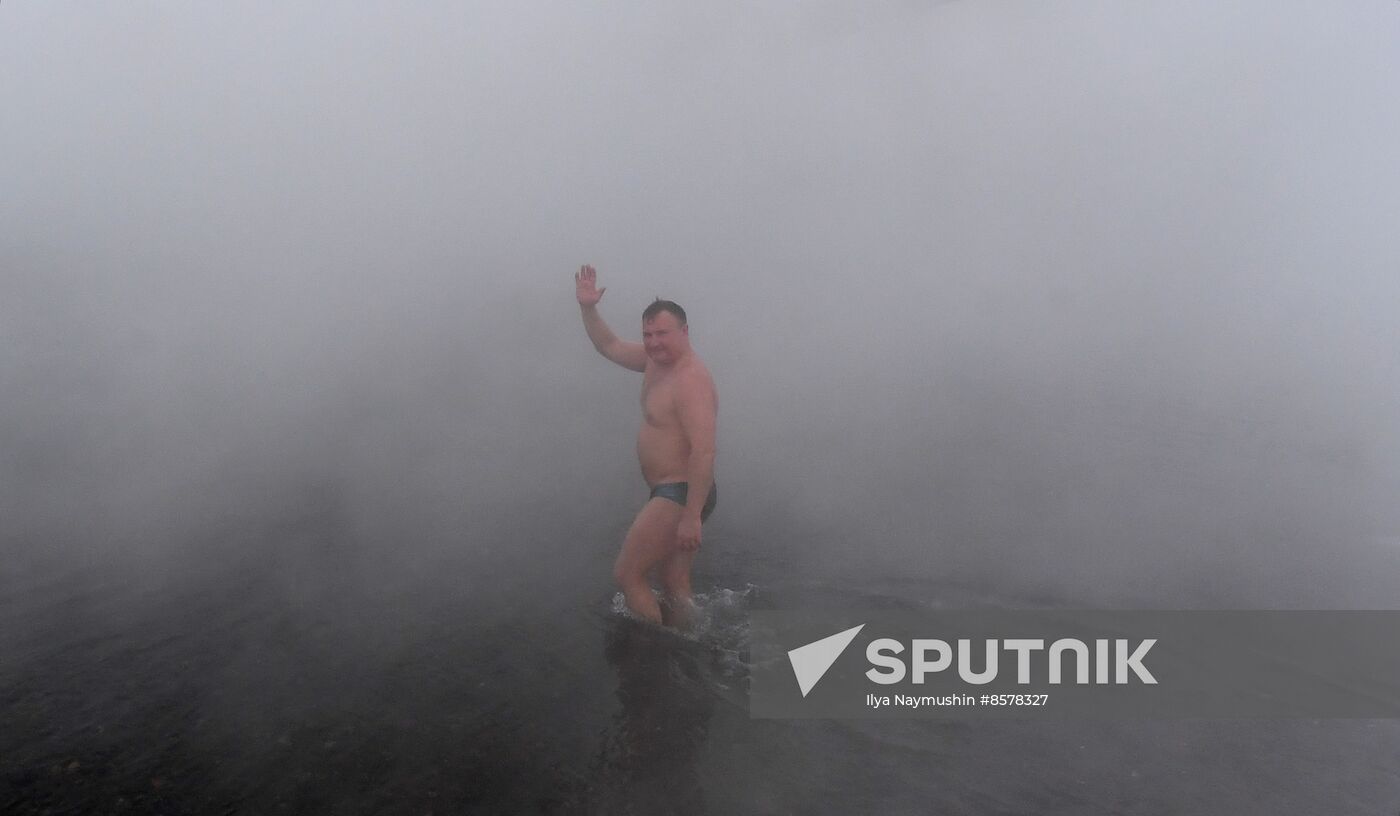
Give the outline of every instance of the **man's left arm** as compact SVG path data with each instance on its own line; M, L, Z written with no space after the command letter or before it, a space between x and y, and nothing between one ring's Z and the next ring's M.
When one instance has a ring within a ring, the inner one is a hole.
M688 486L687 500L677 530L677 539L681 549L694 550L699 547L701 539L701 514L713 484L713 472L716 450L716 411L713 386L707 376L700 375L684 378L678 391L678 411L681 425L690 447L690 454L686 470Z

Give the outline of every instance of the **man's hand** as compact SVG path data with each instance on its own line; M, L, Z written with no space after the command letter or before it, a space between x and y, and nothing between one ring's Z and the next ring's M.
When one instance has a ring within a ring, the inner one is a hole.
M596 271L590 265L584 265L575 276L576 284L576 297L581 306L595 306L600 300L607 287L600 289L596 288Z
M682 551L695 551L699 549L701 541L701 531L702 525L700 519L687 514L682 516L677 528L677 543Z

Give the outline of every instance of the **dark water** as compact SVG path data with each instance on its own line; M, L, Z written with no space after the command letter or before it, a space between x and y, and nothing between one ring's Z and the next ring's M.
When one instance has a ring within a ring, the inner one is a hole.
M899 576L836 579L800 565L777 531L738 531L716 516L697 575L706 623L693 641L639 626L616 614L607 574L626 518L545 519L429 551L390 536L366 541L341 504L314 493L275 512L236 515L190 527L157 556L123 558L119 543L15 561L0 583L0 810L6 813L377 813L827 814L834 813L1063 814L1385 814L1400 813L1400 724L1386 721L899 722L750 720L743 698L745 610L801 602L1018 606L1027 600Z

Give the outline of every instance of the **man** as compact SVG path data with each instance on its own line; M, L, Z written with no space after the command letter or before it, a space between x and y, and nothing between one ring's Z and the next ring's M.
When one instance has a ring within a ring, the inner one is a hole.
M643 416L637 446L642 474L652 492L629 529L614 567L614 576L632 613L648 621L681 627L688 625L692 606L690 568L701 542L702 523L713 510L717 498L713 477L718 399L711 375L690 346L685 311L675 303L658 299L643 311L642 344L619 340L598 313L597 305L605 290L596 287L596 271L586 264L576 275L576 292L586 333L598 352L614 363L644 374L641 397ZM663 603L658 603L647 577L655 569L663 590Z

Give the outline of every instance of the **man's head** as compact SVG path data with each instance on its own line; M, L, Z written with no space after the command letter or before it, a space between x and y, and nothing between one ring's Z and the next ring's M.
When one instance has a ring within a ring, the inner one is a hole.
M685 311L676 303L658 298L643 311L643 342L649 357L662 366L673 364L690 351Z
M663 312L668 312L676 317L680 325L684 326L687 322L686 314L683 308L674 302L658 298L645 308L642 317L644 323L654 318Z

